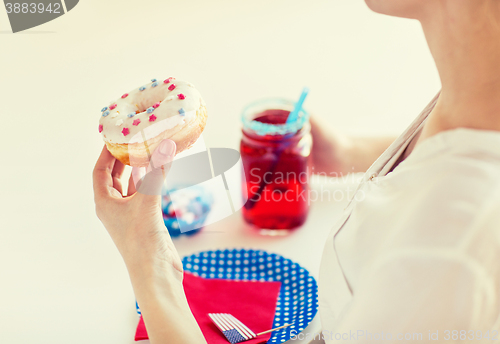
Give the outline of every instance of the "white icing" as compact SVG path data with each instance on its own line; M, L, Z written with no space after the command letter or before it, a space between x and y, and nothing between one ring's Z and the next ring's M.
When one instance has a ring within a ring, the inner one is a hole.
M152 87L153 82L148 83L145 90L141 91L137 88L129 92L127 98L120 98L108 105L109 116L101 116L99 123L104 126L102 133L106 141L113 143L126 143L143 142L144 138L149 139L156 136L166 130L189 124L194 118L198 109L205 104L200 94L190 83L184 81L173 79L170 83L165 84L162 79L158 79L156 87ZM147 113L147 109L151 107L160 101L160 105L151 113ZM123 128L128 128L129 134L125 136L122 132ZM151 115L156 116L156 120L152 122L148 121ZM168 88L172 83L176 85L175 89L171 91ZM181 93L185 95L185 99L179 99L177 95ZM114 103L117 107L110 111L109 107ZM141 120L137 126L132 125L135 120ZM185 111L184 115L178 114L181 108ZM132 113L137 113L132 117L127 116Z
M178 115L176 116L170 117L160 121L156 120L154 125L147 127L141 132L141 131L136 134L130 139L129 143L134 143L143 142L145 137L147 141L147 139L155 137L162 133L162 132L173 128L179 124L184 124L185 120L183 116Z

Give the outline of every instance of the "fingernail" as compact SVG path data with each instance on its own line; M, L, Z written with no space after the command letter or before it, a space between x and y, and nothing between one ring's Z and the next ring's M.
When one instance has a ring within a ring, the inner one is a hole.
M160 143L159 150L162 155L171 156L172 156L175 154L175 150L176 148L174 144L172 144L172 142L165 140Z

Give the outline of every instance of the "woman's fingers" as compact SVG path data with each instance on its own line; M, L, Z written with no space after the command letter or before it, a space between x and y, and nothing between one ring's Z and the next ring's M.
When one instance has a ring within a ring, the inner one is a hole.
M137 192L134 181L134 176L133 178L132 172L129 178L128 187L127 196L130 196Z
M113 182L112 173L114 166L116 160L107 149L105 144L93 170L93 181L94 193L96 197L109 196L110 192L108 188L113 187Z
M169 170L176 151L176 146L174 141L170 140L164 140L159 145L151 157L150 165L147 169L143 167L140 168L134 167L129 181L128 191L127 195L131 195L137 192L147 195L161 195L164 180ZM94 191L96 196L107 196L112 195L117 197L118 193L122 195L122 188L121 177L125 168L124 164L114 158L108 150L105 144L102 151L96 163L93 173L93 177ZM109 189L117 189L115 191Z
M123 163L118 160L116 160L113 168L112 175L113 182L113 186L119 193L123 195L121 177L122 177L125 166Z
M134 186L135 193L139 189L140 185L142 182L142 180L146 174L147 170L145 167L133 167L132 170L131 175L131 179L132 183ZM130 190L130 185L129 188Z

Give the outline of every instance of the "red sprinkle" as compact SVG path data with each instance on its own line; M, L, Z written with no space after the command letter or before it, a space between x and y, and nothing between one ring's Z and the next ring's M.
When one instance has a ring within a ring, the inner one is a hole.
M164 80L165 85L166 84L171 83L169 82L173 79L171 77Z
M160 102L155 103L152 107L154 108L158 108L160 106Z
M142 122L138 119L137 119L133 121L133 125L136 126L137 126Z
M121 98L126 98L128 95L128 93L126 93L122 95Z
M171 92L173 90L177 87L176 86L175 84L171 84L168 88Z
M117 105L118 104L113 104L108 108L111 110L115 109Z
M99 126L99 132L100 134L103 130L103 126L101 123Z
M127 136L130 132L128 128L123 128L122 133L124 136Z
M184 94L180 93L179 95L178 93L178 98L182 100L186 98Z
M149 115L149 121L152 122L156 120L157 118L153 113L150 117Z

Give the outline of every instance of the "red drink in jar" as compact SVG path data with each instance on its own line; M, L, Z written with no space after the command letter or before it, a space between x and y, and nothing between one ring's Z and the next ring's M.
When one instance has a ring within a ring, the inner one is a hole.
M288 230L301 226L306 220L310 206L309 180L311 171L310 160L310 154L312 143L307 113L302 110L296 123L286 124L288 116L293 107L293 103L282 100L267 100L255 103L246 108L243 114L243 136L241 141L240 150L245 175L243 187L243 192L248 195L248 200L242 210L244 219L250 224L262 230L262 233L275 235L286 234Z

